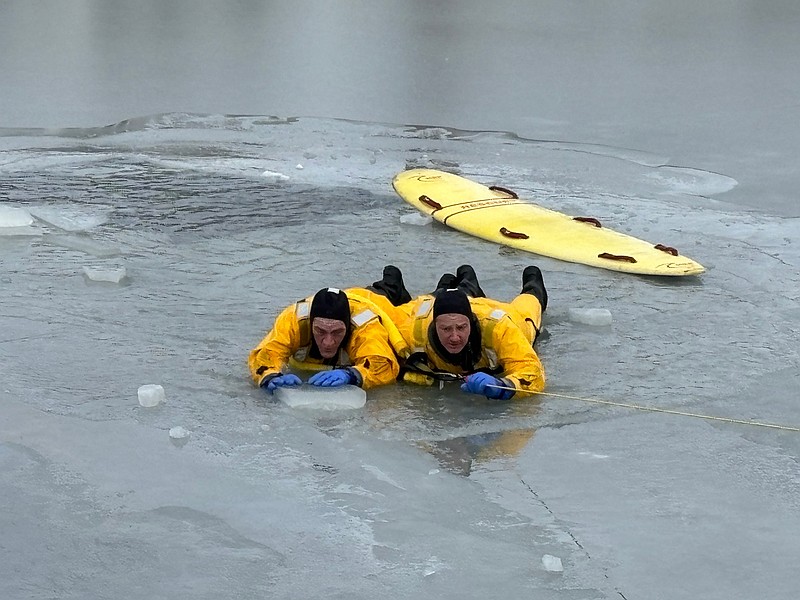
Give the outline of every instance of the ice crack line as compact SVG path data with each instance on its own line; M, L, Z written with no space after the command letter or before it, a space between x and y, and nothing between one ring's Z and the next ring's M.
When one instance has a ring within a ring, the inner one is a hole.
M533 496L557 522L562 522L538 494L521 476L520 481ZM593 560L591 556L585 548L568 528L564 527L564 529L577 547L581 549L589 560ZM611 581L606 568L602 568L603 576L606 580ZM617 589L613 590L624 600L628 599L622 592Z
M525 487L534 497L547 511L552 517L558 521L560 521L555 514L536 492L524 479L520 478L521 482ZM572 533L570 530L565 528L566 532L577 546L586 553L586 555L590 560L591 557L582 545Z

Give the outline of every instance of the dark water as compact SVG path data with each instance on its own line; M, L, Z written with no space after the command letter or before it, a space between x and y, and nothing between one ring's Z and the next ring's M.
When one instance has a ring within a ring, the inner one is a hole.
M181 2L5 2L0 9L0 78L0 127L98 126L137 116L168 112L330 117L514 132L525 137L611 145L650 152L673 164L711 170L736 179L740 186L725 195L728 201L798 217L796 153L799 146L800 51L795 33L800 25L800 6L790 1L636 2L617 0L595 4L573 1L428 2L304 1L290 5L282 2Z

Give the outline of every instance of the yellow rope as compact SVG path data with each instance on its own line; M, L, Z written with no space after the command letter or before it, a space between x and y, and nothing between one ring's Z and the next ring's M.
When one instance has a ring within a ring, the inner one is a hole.
M489 387L537 395L542 395L574 400L627 408L638 410L663 413L724 422L738 424L755 426L789 431L800 432L800 428L777 424L715 416L663 408L655 407L590 398L561 394L550 392L537 392L526 390L520 390L510 387L490 385Z

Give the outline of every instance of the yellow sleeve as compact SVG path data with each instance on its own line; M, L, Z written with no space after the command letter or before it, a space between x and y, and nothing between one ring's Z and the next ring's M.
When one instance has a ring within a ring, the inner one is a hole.
M254 381L258 386L265 376L281 373L290 358L300 347L300 330L296 314L296 305L291 305L282 311L276 320L273 327L258 345L249 353L248 366Z
M379 318L375 316L363 325L353 328L347 351L354 368L357 369L362 379L362 387L366 389L395 382L399 372L399 365L394 352L389 342L388 335Z
M495 325L493 333L494 338L493 343L498 358L498 362L503 368L503 372L500 376L510 382L518 390L537 392L544 390L545 384L545 376L543 367L539 358L525 335L508 317L504 317ZM523 398L530 397L526 394L515 395L515 398Z

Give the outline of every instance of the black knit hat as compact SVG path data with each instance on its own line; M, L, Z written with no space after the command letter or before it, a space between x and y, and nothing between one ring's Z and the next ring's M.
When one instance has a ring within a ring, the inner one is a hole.
M351 316L348 298L344 292L336 288L323 288L316 293L312 301L309 315L312 320L317 317L333 319L343 321L349 330Z
M460 314L472 318L473 314L471 308L468 297L465 292L456 288L438 291L433 307L433 316L435 318L443 314Z

